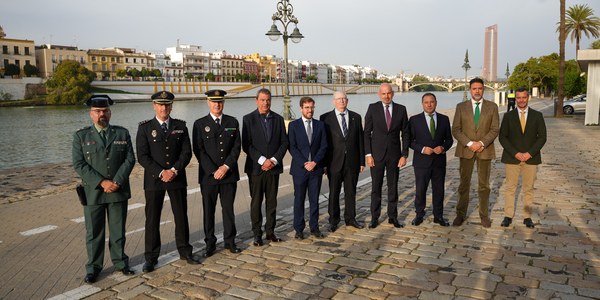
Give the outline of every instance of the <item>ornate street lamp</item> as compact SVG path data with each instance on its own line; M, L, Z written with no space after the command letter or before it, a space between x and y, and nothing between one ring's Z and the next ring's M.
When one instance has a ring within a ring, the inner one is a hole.
M467 101L467 88L468 90L467 73L470 68L471 68L469 64L468 54L468 50L467 48L465 56L464 63L462 66L462 67L465 71L465 84L463 101Z
M280 0L277 4L277 11L272 15L273 24L270 30L265 34L273 41L278 40L279 36L283 35L284 49L284 77L285 81L284 96L284 105L283 116L284 120L291 120L289 85L288 62L288 38L291 38L292 42L299 43L304 36L302 35L297 27L298 19L293 14L293 7L289 2L289 0ZM278 29L275 23L276 21L280 21L284 29L282 34ZM288 27L292 22L295 27L292 33L288 36Z

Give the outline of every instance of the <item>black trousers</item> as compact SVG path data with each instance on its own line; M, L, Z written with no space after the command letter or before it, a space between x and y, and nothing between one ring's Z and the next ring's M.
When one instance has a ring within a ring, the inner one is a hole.
M187 188L153 191L145 191L146 204L145 209L146 220L145 225L145 252L144 254L146 261L156 263L159 257L161 245L160 232L160 221L164 200L165 194L168 193L170 199L172 211L174 216L176 245L180 256L188 256L192 254L193 247L189 244L189 225L187 213Z
M200 186L203 199L203 220L206 247L211 247L215 245L217 241L215 234L215 217L217 200L220 195L222 214L224 232L223 236L225 245L231 245L235 244L235 237L237 233L235 224L234 203L237 186L237 182L236 182L213 185L205 184Z
M348 168L344 162L344 165L339 172L328 172L329 188L329 201L328 205L329 223L336 226L340 221L340 195L342 184L344 188L344 202L345 206L344 213L344 220L346 224L355 221L356 211L356 187L358 180L359 174L357 170Z
M258 237L262 236L262 207L263 199L265 199L265 210L266 216L265 231L268 235L273 234L276 222L276 216L277 198L279 178L279 174L271 174L263 172L258 175L249 175L249 181L251 197L251 215L252 229L254 236Z
M398 164L399 160L386 158L381 161L375 161L375 166L371 168L372 187L371 198L371 210L372 220L378 219L381 213L382 189L384 178L384 171L386 172L388 195L388 206L387 211L389 219L397 219L398 214L397 210L398 196L398 183L399 171Z
M432 185L432 204L434 217L441 220L443 217L443 204L445 189L445 182L446 168L444 167L421 168L415 167L414 169L416 185L415 204L416 215L419 217L424 217L426 204L426 194L430 181Z

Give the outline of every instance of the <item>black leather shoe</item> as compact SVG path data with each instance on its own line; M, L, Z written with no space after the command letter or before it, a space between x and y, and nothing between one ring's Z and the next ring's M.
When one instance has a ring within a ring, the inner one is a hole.
M216 250L216 246L215 245L211 245L206 247L205 257L209 257L213 255L214 254Z
M504 217L503 221L501 223L501 227L508 227L512 222L512 218L506 217Z
M142 272L143 271L145 273L153 272L155 269L155 264L151 262L146 261L143 266Z
M296 232L295 235L295 239L299 240L303 240L304 238L303 233L301 232Z
M225 243L224 248L229 250L232 253L239 253L243 251L234 243L235 244L226 244Z
M123 274L129 276L133 275L136 273L128 266L125 267L120 270L122 273Z
M89 273L85 275L84 281L87 283L92 283L96 282L97 278L99 273L97 272L93 272L95 273Z
M275 235L276 234L267 234L266 237L266 239L272 242L282 242L283 240Z
M193 265L200 264L200 259L196 257L192 254L191 254L187 256L180 256L181 261L182 260L186 260L187 263ZM214 253L214 248L213 251ZM208 250L207 251L208 253Z
M363 229L364 227L363 225L358 223L358 222L354 220L355 221L346 222L346 226L350 226L358 229Z
M523 224L527 225L525 226L529 228L534 228L535 226L531 218L526 218L525 220L524 218Z
M372 220L369 225L369 228L373 228L373 229L377 227L379 225L378 220L374 219L376 220Z
M405 226L401 223L399 223L397 219L394 219L390 218L389 220L388 218L388 223L391 224L396 228L402 228Z
M314 229L316 230L311 230L311 235L317 238L324 238L325 236L321 233L319 229Z
M253 245L259 247L264 245L264 244L263 240L261 236L256 236L254 239Z
M338 229L338 225L336 224L330 224L329 230L330 232L334 232Z
M446 220L444 218L438 219L439 218L434 218L433 222L440 225L444 227L446 227L450 226L450 223Z
M411 224L415 226L418 226L423 223L424 220L423 217L416 216L412 221Z

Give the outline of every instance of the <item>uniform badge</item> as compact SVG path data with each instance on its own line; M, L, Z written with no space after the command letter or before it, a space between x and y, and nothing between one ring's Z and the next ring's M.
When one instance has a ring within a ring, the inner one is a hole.
M151 134L153 138L154 136L154 138L157 137L157 131L156 130L152 130Z
M208 126L206 126L205 129L206 132L210 132L210 127Z

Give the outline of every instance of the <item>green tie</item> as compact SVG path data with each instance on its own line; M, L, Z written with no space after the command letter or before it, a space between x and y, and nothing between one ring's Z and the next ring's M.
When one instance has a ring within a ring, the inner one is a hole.
M104 130L100 130L100 135L104 144L106 145L107 141L106 136L106 131Z
M476 106L474 116L474 120L476 127L477 128L478 128L478 124L480 115L480 107L479 109L480 102L475 102Z
M432 138L435 138L435 124L433 116L433 114L429 114L430 118L430 122L429 127Z

